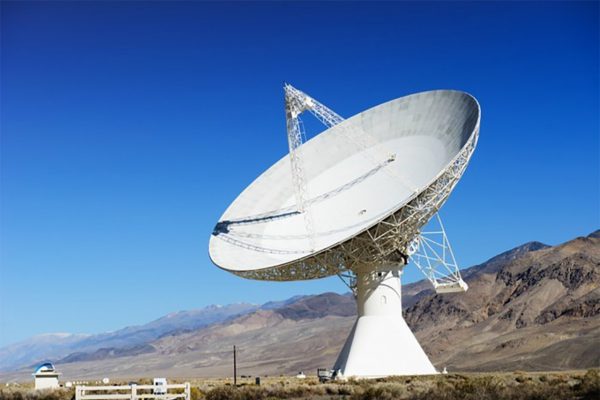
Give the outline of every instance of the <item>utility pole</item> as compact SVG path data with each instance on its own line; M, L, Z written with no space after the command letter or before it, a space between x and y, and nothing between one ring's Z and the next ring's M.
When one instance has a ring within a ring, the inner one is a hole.
M234 344L233 349L233 356L234 374L234 386L237 387L237 368L236 351L236 347Z

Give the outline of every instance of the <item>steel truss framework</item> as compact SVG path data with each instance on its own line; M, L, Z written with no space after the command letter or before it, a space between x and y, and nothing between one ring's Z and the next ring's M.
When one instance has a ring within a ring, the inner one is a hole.
M417 265L434 285L438 291L453 291L466 289L466 285L462 281L443 228L442 247L449 251L442 250L442 255L451 255L448 261L436 253L423 253L434 245L419 231L437 212L445 202L464 172L477 143L479 132L479 122L469 139L445 170L441 171L423 191L416 192L393 212L351 238L321 251L289 263L269 268L247 271L229 271L239 276L250 279L282 281L316 279L338 274L352 288L354 272L362 270L383 270L391 264L406 264L411 253ZM326 125L332 126L344 120L340 116L290 85L286 85L286 116L288 120L288 136L293 173L300 176L293 176L294 186L299 187L300 194L296 193L299 211L303 209L307 199L301 163L294 164L293 158L299 159L297 151L302 141L302 132L297 118L301 112L308 110ZM433 259L443 263L445 267L450 269L450 274L441 274L431 272ZM290 126L290 118L293 123L299 126Z
M432 221L438 224L434 231L423 231L413 240L409 246L408 251L411 260L432 284L438 293L455 292L460 292L468 290L468 285L463 281L451 247L449 242L441 219L438 212L432 220Z
M306 230L309 236L309 240L311 251L313 250L315 245L314 234L314 226L310 206L306 204L309 197L303 163L301 146L305 138L305 134L302 122L299 115L308 110L324 124L329 127L336 125L344 119L340 116L309 96L288 84L284 84L285 100L286 123L293 184L296 200L296 205L297 211L303 214Z

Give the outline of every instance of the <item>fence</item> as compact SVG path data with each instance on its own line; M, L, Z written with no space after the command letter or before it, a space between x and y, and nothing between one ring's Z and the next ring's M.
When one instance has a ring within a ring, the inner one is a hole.
M185 384L151 385L135 385L137 384L118 386L76 386L76 400L144 400L148 399L163 400L174 400L178 399L187 400L191 400L190 393L190 384L186 382Z

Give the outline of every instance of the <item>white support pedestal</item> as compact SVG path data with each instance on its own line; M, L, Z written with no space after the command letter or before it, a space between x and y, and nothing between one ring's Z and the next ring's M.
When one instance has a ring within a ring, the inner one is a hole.
M401 287L400 277L403 265L386 267L376 272L356 272L357 282L356 298L358 309L358 317L346 342L334 366L334 371L338 371L338 378L372 378L396 375L429 375L438 373L430 361L402 316Z

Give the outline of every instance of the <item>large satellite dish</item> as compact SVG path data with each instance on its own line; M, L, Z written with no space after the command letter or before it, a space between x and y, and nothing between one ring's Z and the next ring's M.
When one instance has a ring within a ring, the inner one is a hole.
M461 277L441 221L437 213L462 175L475 148L479 132L480 108L475 98L463 91L437 90L410 95L387 102L345 119L301 91L287 84L284 88L289 153L266 171L241 193L225 212L215 227L209 243L210 257L217 266L245 278L280 281L314 279L338 274L353 291L358 303L358 318L334 366L339 377L377 377L395 375L432 374L436 371L402 317L400 276L405 265L411 260L429 279L438 293L466 291L468 287ZM306 142L300 114L308 110L329 128ZM440 227L428 233L421 230L432 218Z

